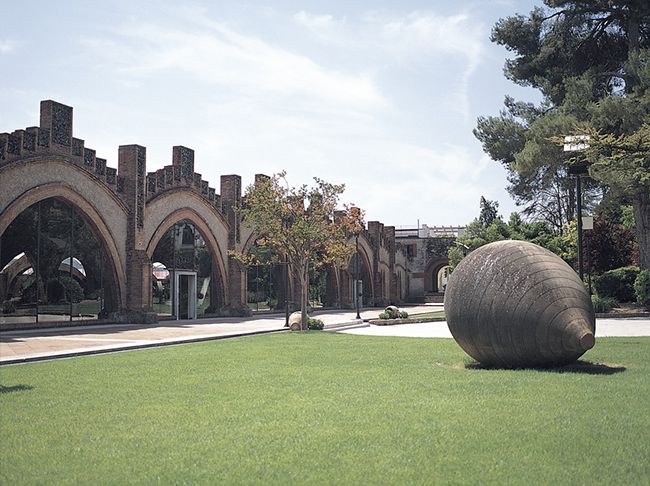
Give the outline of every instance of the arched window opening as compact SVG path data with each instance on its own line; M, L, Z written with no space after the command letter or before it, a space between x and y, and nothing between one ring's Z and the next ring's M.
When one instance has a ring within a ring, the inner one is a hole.
M450 267L447 265L441 268L435 273L434 278L437 285L438 292L445 292L450 273L449 271Z
M269 247L254 244L249 251L248 255L252 262L247 269L247 301L249 308L253 311L267 311L280 309L284 309L285 303L285 270L283 260Z
M371 275L365 260L366 259L355 253L351 259L347 269L350 281L348 286L350 303L354 306L356 302L354 292L355 284L355 280L357 280L357 268L358 270L358 280L360 281L359 285L361 288L361 295L360 306L373 305L371 279Z
M158 243L153 253L152 284L153 308L163 318L191 319L216 313L221 304L217 291L218 282L217 273L209 248L199 230L189 221L183 220L173 225L163 236Z
M71 320L86 320L108 318L110 313L118 310L117 288L113 279L114 270L96 233L74 206L56 198L47 198L27 208L10 224L2 235L0 243L0 299L2 303L0 321L10 323Z

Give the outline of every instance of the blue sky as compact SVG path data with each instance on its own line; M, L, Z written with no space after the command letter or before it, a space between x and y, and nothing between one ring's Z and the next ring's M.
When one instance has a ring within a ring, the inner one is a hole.
M506 192L506 172L484 154L472 133L478 115L498 114L505 94L532 101L539 99L534 91L511 84L501 74L507 51L489 42L491 28L498 19L516 13L527 14L537 2L520 0L480 1L431 1L287 2L224 1L214 2L101 1L12 2L4 6L0 48L0 132L38 124L39 100L53 99L74 107L74 134L116 168L118 145L136 143L146 146L149 172L171 163L172 145L185 145L195 150L195 170L219 190L219 175L237 173L248 186L256 173L272 174L286 169L291 185L310 183L312 176L347 185L342 201L354 203L366 210L366 218L397 226L466 224L477 216L480 196L498 201L505 217L516 207Z

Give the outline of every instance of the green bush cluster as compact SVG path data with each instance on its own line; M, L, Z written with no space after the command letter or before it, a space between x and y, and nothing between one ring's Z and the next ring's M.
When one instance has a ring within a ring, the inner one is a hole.
M612 298L620 302L634 302L636 299L634 284L640 271L638 267L629 266L619 268L605 272L595 280L594 285L598 296L605 298Z
M634 288L636 296L636 299L639 304L644 305L650 311L650 270L643 270L639 272L639 273L634 284Z
M308 322L307 320L309 330L321 330L324 328L324 324L322 320L317 319L313 318L308 318Z
M379 319L395 319L399 318L402 319L406 319L410 316L409 315L406 311L399 311L398 313L394 313L387 310L386 310L379 314Z
M618 301L616 299L609 297L601 297L596 295L592 295L592 302L595 313L604 313L619 305Z

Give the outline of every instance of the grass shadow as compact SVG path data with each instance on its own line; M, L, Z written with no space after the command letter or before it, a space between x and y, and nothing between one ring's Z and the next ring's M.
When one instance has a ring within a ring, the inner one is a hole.
M535 367L508 368L504 367L485 365L475 361L465 363L465 368L472 370L515 370L519 369L526 370L532 370L541 372L560 373L570 373L594 375L611 375L623 372L627 370L625 366L614 364L597 363L581 360L576 361L576 362L561 366Z
M15 392L33 390L34 388L33 386L21 384L17 384L19 385L7 386L0 385L0 394L10 393Z

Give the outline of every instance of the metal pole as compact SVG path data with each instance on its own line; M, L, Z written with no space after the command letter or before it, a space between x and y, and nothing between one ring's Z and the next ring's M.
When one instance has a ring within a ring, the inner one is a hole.
M589 234L587 238L587 263L588 277L588 281L589 295L592 295L592 287L591 268L592 264L591 261L592 257L591 252L591 237L593 230L594 229L590 230Z
M360 315L359 302L359 235L358 232L355 236L356 244L356 278L354 287L355 297L356 319L361 319Z
M271 307L270 303L272 298L272 292L273 288L272 281L272 267L273 269L272 263L268 263L266 267L267 269L269 281L267 304L269 308L271 311Z
M170 281L170 289L171 293L170 297L171 305L171 310L170 314L178 319L176 308L176 294L175 290L176 284L175 280L176 278L176 251L175 247L176 241L176 232L177 224L175 223L171 229L172 259L172 263L173 267L172 272L169 273Z
M71 284L73 277L73 257L74 235L74 208L71 204L70 211L70 229L69 233L70 243L69 271L70 280L69 284ZM69 321L72 322L73 305L72 298L72 294L73 293L69 292L69 300L70 298L69 307Z
M256 271L255 286L255 295L256 311L259 311L259 301L258 303L259 295L259 265L256 264L255 267Z
M39 321L39 305L40 293L39 289L40 271L40 256L41 234L41 201L39 201L37 211L37 238L36 271L34 272L35 276L36 294L36 323L40 322Z
M285 327L289 327L289 271L288 258L285 254L285 282Z
M99 292L100 300L100 313L103 313L104 305L104 291L103 268L104 264L103 253L103 246L100 242L99 249Z
M582 219L582 199L581 176L577 174L576 181L577 215L578 246L578 260L579 276L581 281L584 281L584 267L583 244L582 226L583 228Z

